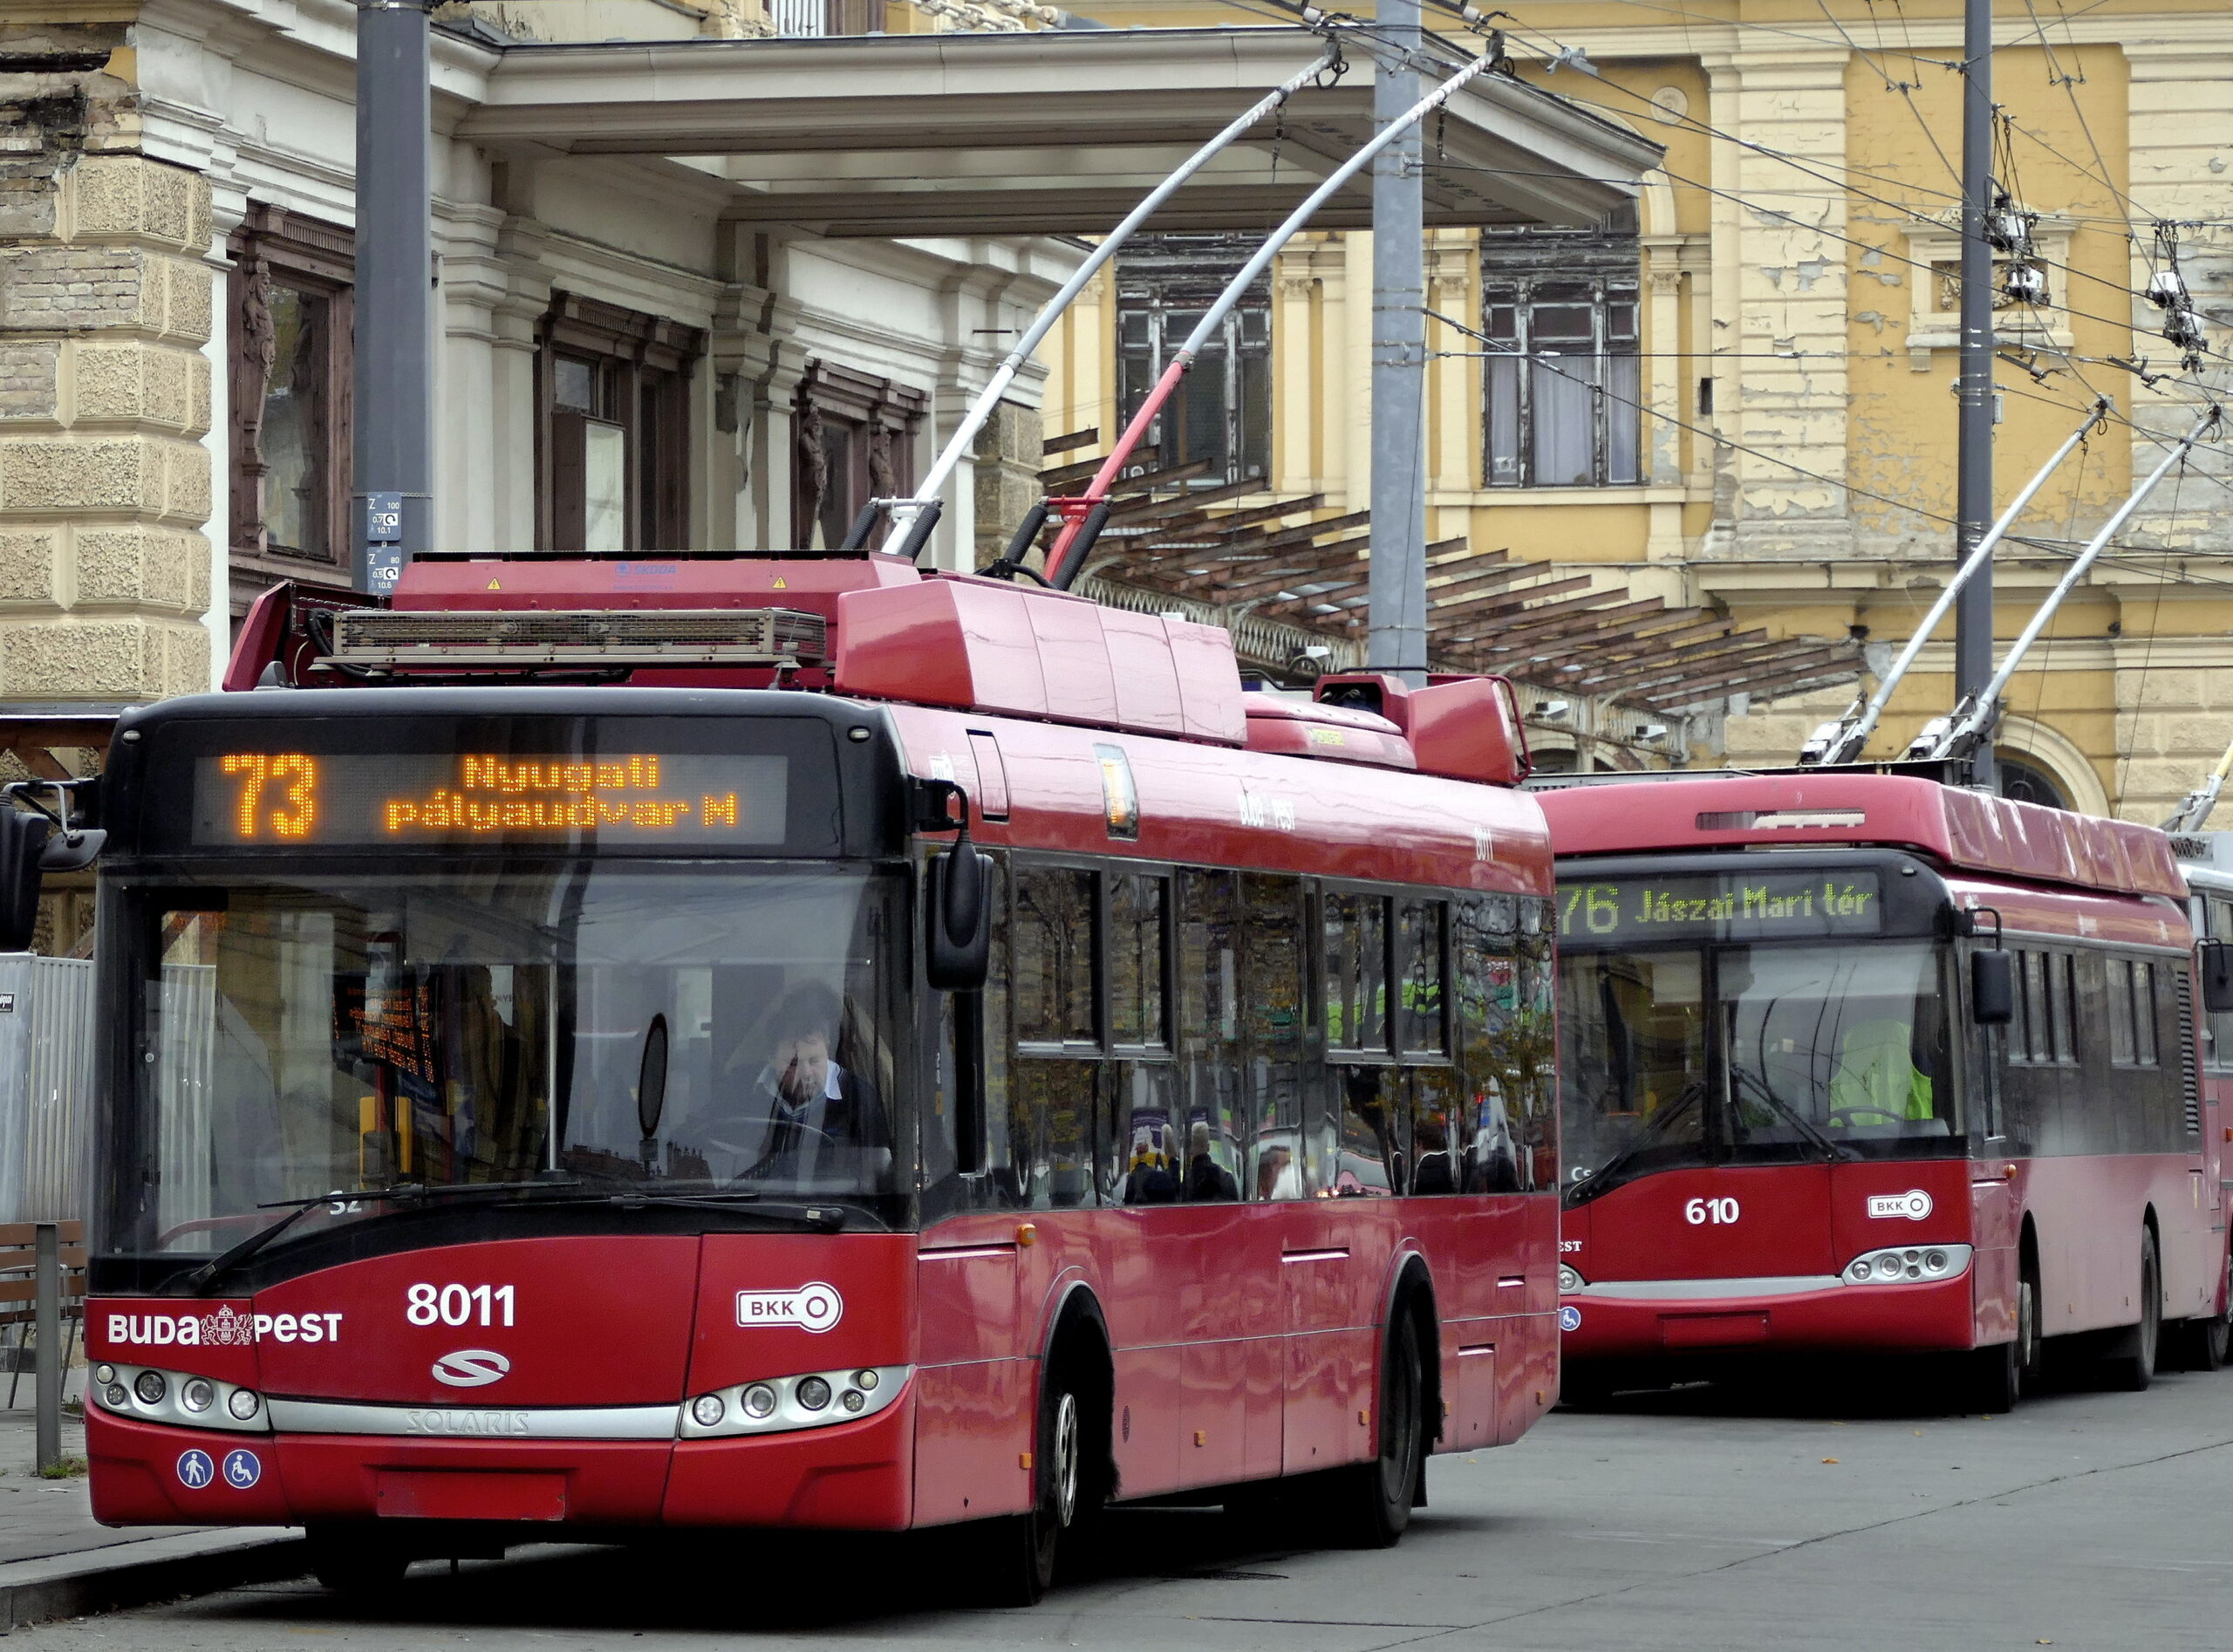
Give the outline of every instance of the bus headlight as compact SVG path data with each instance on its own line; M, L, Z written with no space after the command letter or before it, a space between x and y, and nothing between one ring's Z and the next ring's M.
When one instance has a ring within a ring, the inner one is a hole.
M887 1408L902 1396L912 1369L910 1366L856 1369L762 1379L696 1396L685 1410L679 1431L683 1440L739 1437L828 1426L858 1420Z
M248 1389L209 1376L102 1362L93 1371L89 1398L100 1409L121 1417L198 1430L269 1432L261 1397Z
M1850 1284L1881 1284L1934 1282L1961 1276L1969 1267L1973 1249L1967 1245L1932 1245L1871 1251L1851 1260L1843 1271L1842 1279Z
M1582 1290L1586 1282L1577 1270L1566 1264L1560 1264L1558 1270L1558 1288L1561 1294L1572 1294Z

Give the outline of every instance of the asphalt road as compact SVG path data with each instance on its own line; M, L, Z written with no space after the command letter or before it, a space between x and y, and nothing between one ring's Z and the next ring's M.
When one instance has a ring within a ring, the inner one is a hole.
M2069 1388L2000 1417L1946 1416L1902 1402L1915 1376L1863 1371L1761 1392L1697 1388L1551 1417L1517 1447L1434 1461L1429 1507L1397 1550L1367 1553L1277 1546L1216 1511L1151 1510L1118 1513L1091 1570L1030 1611L974 1609L957 1598L953 1558L918 1542L794 1542L751 1534L655 1552L545 1548L459 1571L424 1563L390 1600L345 1606L305 1580L16 1633L15 1646L45 1649L420 1648L686 1647L739 1641L775 1649L878 1643L924 1649L1164 1647L1347 1652L1394 1647L1632 1649L2034 1648L2166 1651L2233 1646L2233 1374L2168 1376L2142 1396Z

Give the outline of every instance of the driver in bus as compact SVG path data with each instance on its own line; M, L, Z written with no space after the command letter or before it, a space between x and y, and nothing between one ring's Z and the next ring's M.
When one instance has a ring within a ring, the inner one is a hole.
M768 1105L768 1129L761 1157L741 1173L741 1180L801 1180L844 1171L865 1151L877 1151L888 1162L891 1137L880 1096L868 1079L834 1059L843 1014L835 994L817 985L802 987L784 1000L770 1020L774 1044L757 1087Z

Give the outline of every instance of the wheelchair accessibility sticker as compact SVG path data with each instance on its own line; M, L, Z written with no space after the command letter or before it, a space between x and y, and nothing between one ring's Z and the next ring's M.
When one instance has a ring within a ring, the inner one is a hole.
M208 1452L196 1449L185 1451L177 1461L177 1472L181 1483L188 1489L204 1489L211 1485L215 1476L215 1465Z
M252 1488L261 1478L261 1461L254 1452L244 1449L236 1449L226 1454L222 1465L226 1483L236 1491Z
M1558 1317L1559 1328L1563 1332L1570 1332L1579 1329L1582 1322L1582 1316L1580 1308L1567 1304L1560 1308Z

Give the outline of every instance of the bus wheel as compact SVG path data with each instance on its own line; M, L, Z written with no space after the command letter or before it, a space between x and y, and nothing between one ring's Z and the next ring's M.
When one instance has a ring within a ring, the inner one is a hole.
M2022 1391L2022 1338L2020 1335L2006 1342L1978 1348L1967 1356L1970 1362L1969 1408L1988 1414L2004 1414L2014 1410Z
M1053 1583L1064 1538L1079 1515L1082 1472L1079 1395L1066 1372L1052 1362L1041 1389L1034 1460L1035 1505L1030 1512L992 1522L987 1575L988 1604L1024 1607L1036 1604Z
M2233 1349L2233 1261L2229 1262L2228 1311L2209 1318L2189 1320L2180 1323L2181 1363L2185 1369L2206 1372L2223 1369Z
M410 1560L401 1550L362 1527L312 1526L306 1533L311 1569L323 1587L338 1594L362 1599L392 1588L402 1580Z
M2142 1235L2139 1322L2126 1334L2120 1350L2108 1363L2114 1385L2136 1392L2148 1389L2156 1372L2161 1327L2161 1298L2157 1244L2153 1230L2144 1228Z
M1410 1314L1400 1306L1391 1321L1384 1352L1379 1406L1379 1449L1374 1459L1335 1472L1332 1490L1344 1535L1356 1547L1386 1548L1397 1543L1409 1525L1424 1462L1424 1369L1417 1335Z

